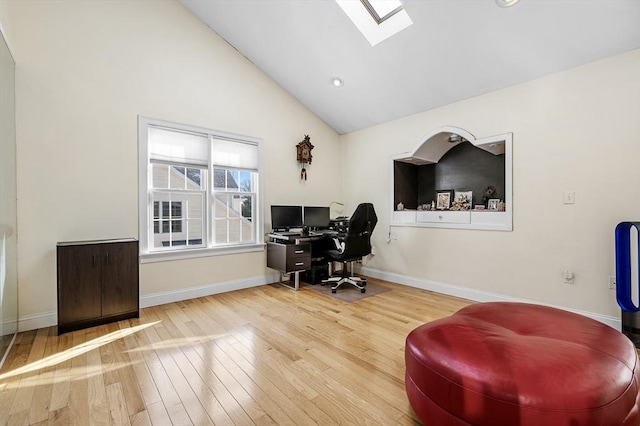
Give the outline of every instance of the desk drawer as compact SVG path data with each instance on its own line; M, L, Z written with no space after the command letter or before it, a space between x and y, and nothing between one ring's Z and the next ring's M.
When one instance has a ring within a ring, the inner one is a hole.
M267 243L267 267L278 270L284 273L295 271L308 270L311 265L311 244L283 244L272 242Z
M417 214L417 222L424 222L447 223L463 223L468 224L471 220L471 215L470 211L418 211Z
M286 255L287 259L297 257L302 257L309 256L310 258L311 252L311 244L287 244L286 247Z
M286 272L296 271L301 270L306 270L310 269L311 265L311 257L308 253L307 256L301 257L295 257L287 258L286 263Z

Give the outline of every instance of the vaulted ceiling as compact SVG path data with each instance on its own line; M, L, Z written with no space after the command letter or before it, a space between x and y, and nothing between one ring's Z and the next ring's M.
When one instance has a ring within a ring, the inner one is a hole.
M494 0L404 0L403 5L413 22L411 26L372 47L334 0L179 0L208 26L339 133L347 133L500 89L631 50L640 48L640 0L521 0L510 8L499 8ZM335 76L344 80L343 87L334 87L330 81Z

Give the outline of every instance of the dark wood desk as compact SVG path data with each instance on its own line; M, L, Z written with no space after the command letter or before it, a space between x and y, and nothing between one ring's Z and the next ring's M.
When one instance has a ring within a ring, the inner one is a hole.
M288 288L295 290L299 290L300 272L311 270L312 262L322 262L324 258L324 252L327 250L322 247L323 242L332 241L330 237L324 232L291 235L290 233L283 234L274 232L266 235L271 241L267 241L267 267L277 270L281 273L280 284ZM290 280L286 281L282 281L282 275L289 275L294 274L293 284Z

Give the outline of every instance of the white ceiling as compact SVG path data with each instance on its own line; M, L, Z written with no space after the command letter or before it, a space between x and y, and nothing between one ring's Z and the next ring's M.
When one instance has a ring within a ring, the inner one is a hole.
M627 51L640 48L640 0L522 0L511 8L499 8L493 0L404 0L403 4L414 24L396 35L372 47L333 0L179 0L191 11L252 62L339 133L347 133L496 90ZM337 88L330 84L330 77L344 78L344 86Z

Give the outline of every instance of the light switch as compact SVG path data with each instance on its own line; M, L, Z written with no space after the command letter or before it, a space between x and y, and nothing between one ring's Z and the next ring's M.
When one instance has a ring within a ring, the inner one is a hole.
M571 191L565 191L563 194L563 203L566 204L574 204L575 202L575 192Z

